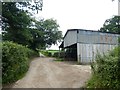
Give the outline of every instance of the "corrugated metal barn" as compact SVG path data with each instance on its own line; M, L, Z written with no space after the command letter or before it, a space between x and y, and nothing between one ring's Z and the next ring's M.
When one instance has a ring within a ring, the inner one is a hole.
M88 30L78 29L71 29L67 31L64 37L63 42L62 44L64 49L73 48L75 48L70 50L75 50L73 51L75 52L68 56L71 57L71 56L75 58L76 56L77 61L80 63L89 63L94 61L95 59L96 54L99 53L101 54L106 53L114 48L118 45L118 37L120 37L120 35L111 33L105 33L97 31Z

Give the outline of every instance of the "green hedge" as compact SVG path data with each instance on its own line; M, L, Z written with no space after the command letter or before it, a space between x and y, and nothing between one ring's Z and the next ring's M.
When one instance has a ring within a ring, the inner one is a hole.
M27 72L29 65L29 61L28 57L29 58L33 55L35 55L34 51L33 51L29 49L24 46L17 44L16 44L12 42L6 41L8 42L3 42L2 45L2 83L4 84L14 82L23 77L26 72Z
M108 54L106 55L100 56L102 55L97 55L96 59L96 63L94 63L91 65L93 73L93 74L92 78L88 81L87 87L92 88L120 88L120 71L119 73L120 69L120 52L119 54L120 50L120 47L119 47L117 48L116 48Z
M53 55L53 57L54 57L58 58L59 56L59 52L55 52Z
M59 51L61 52L55 52L53 55L53 57L60 58L64 58L65 56L65 52L63 51Z
M64 58L65 56L65 52L63 51L62 50L59 54L59 58Z

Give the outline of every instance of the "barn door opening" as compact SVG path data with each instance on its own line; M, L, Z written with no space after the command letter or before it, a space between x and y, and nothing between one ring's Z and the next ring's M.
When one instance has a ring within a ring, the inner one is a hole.
M77 61L77 44L73 44L75 45L72 45L66 48L65 55L65 60L76 61Z

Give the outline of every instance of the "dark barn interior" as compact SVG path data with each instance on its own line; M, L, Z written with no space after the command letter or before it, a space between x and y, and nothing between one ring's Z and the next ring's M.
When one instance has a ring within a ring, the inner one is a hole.
M75 45L72 45L68 47L64 48L66 49L65 52L65 60L76 61L77 61L77 44L73 44Z

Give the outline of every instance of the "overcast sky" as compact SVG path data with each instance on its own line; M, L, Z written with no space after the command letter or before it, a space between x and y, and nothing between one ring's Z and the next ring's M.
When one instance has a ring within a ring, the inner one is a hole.
M117 0L114 2L111 1L113 0L43 0L43 10L36 15L37 19L38 17L42 17L46 19L52 18L57 20L57 22L60 26L59 31L60 29L63 33L63 36L66 33L67 29L81 29L96 30L100 29L105 21L105 20L110 18L114 15L118 15L118 4ZM58 49L58 47L56 46L52 46L51 49Z

